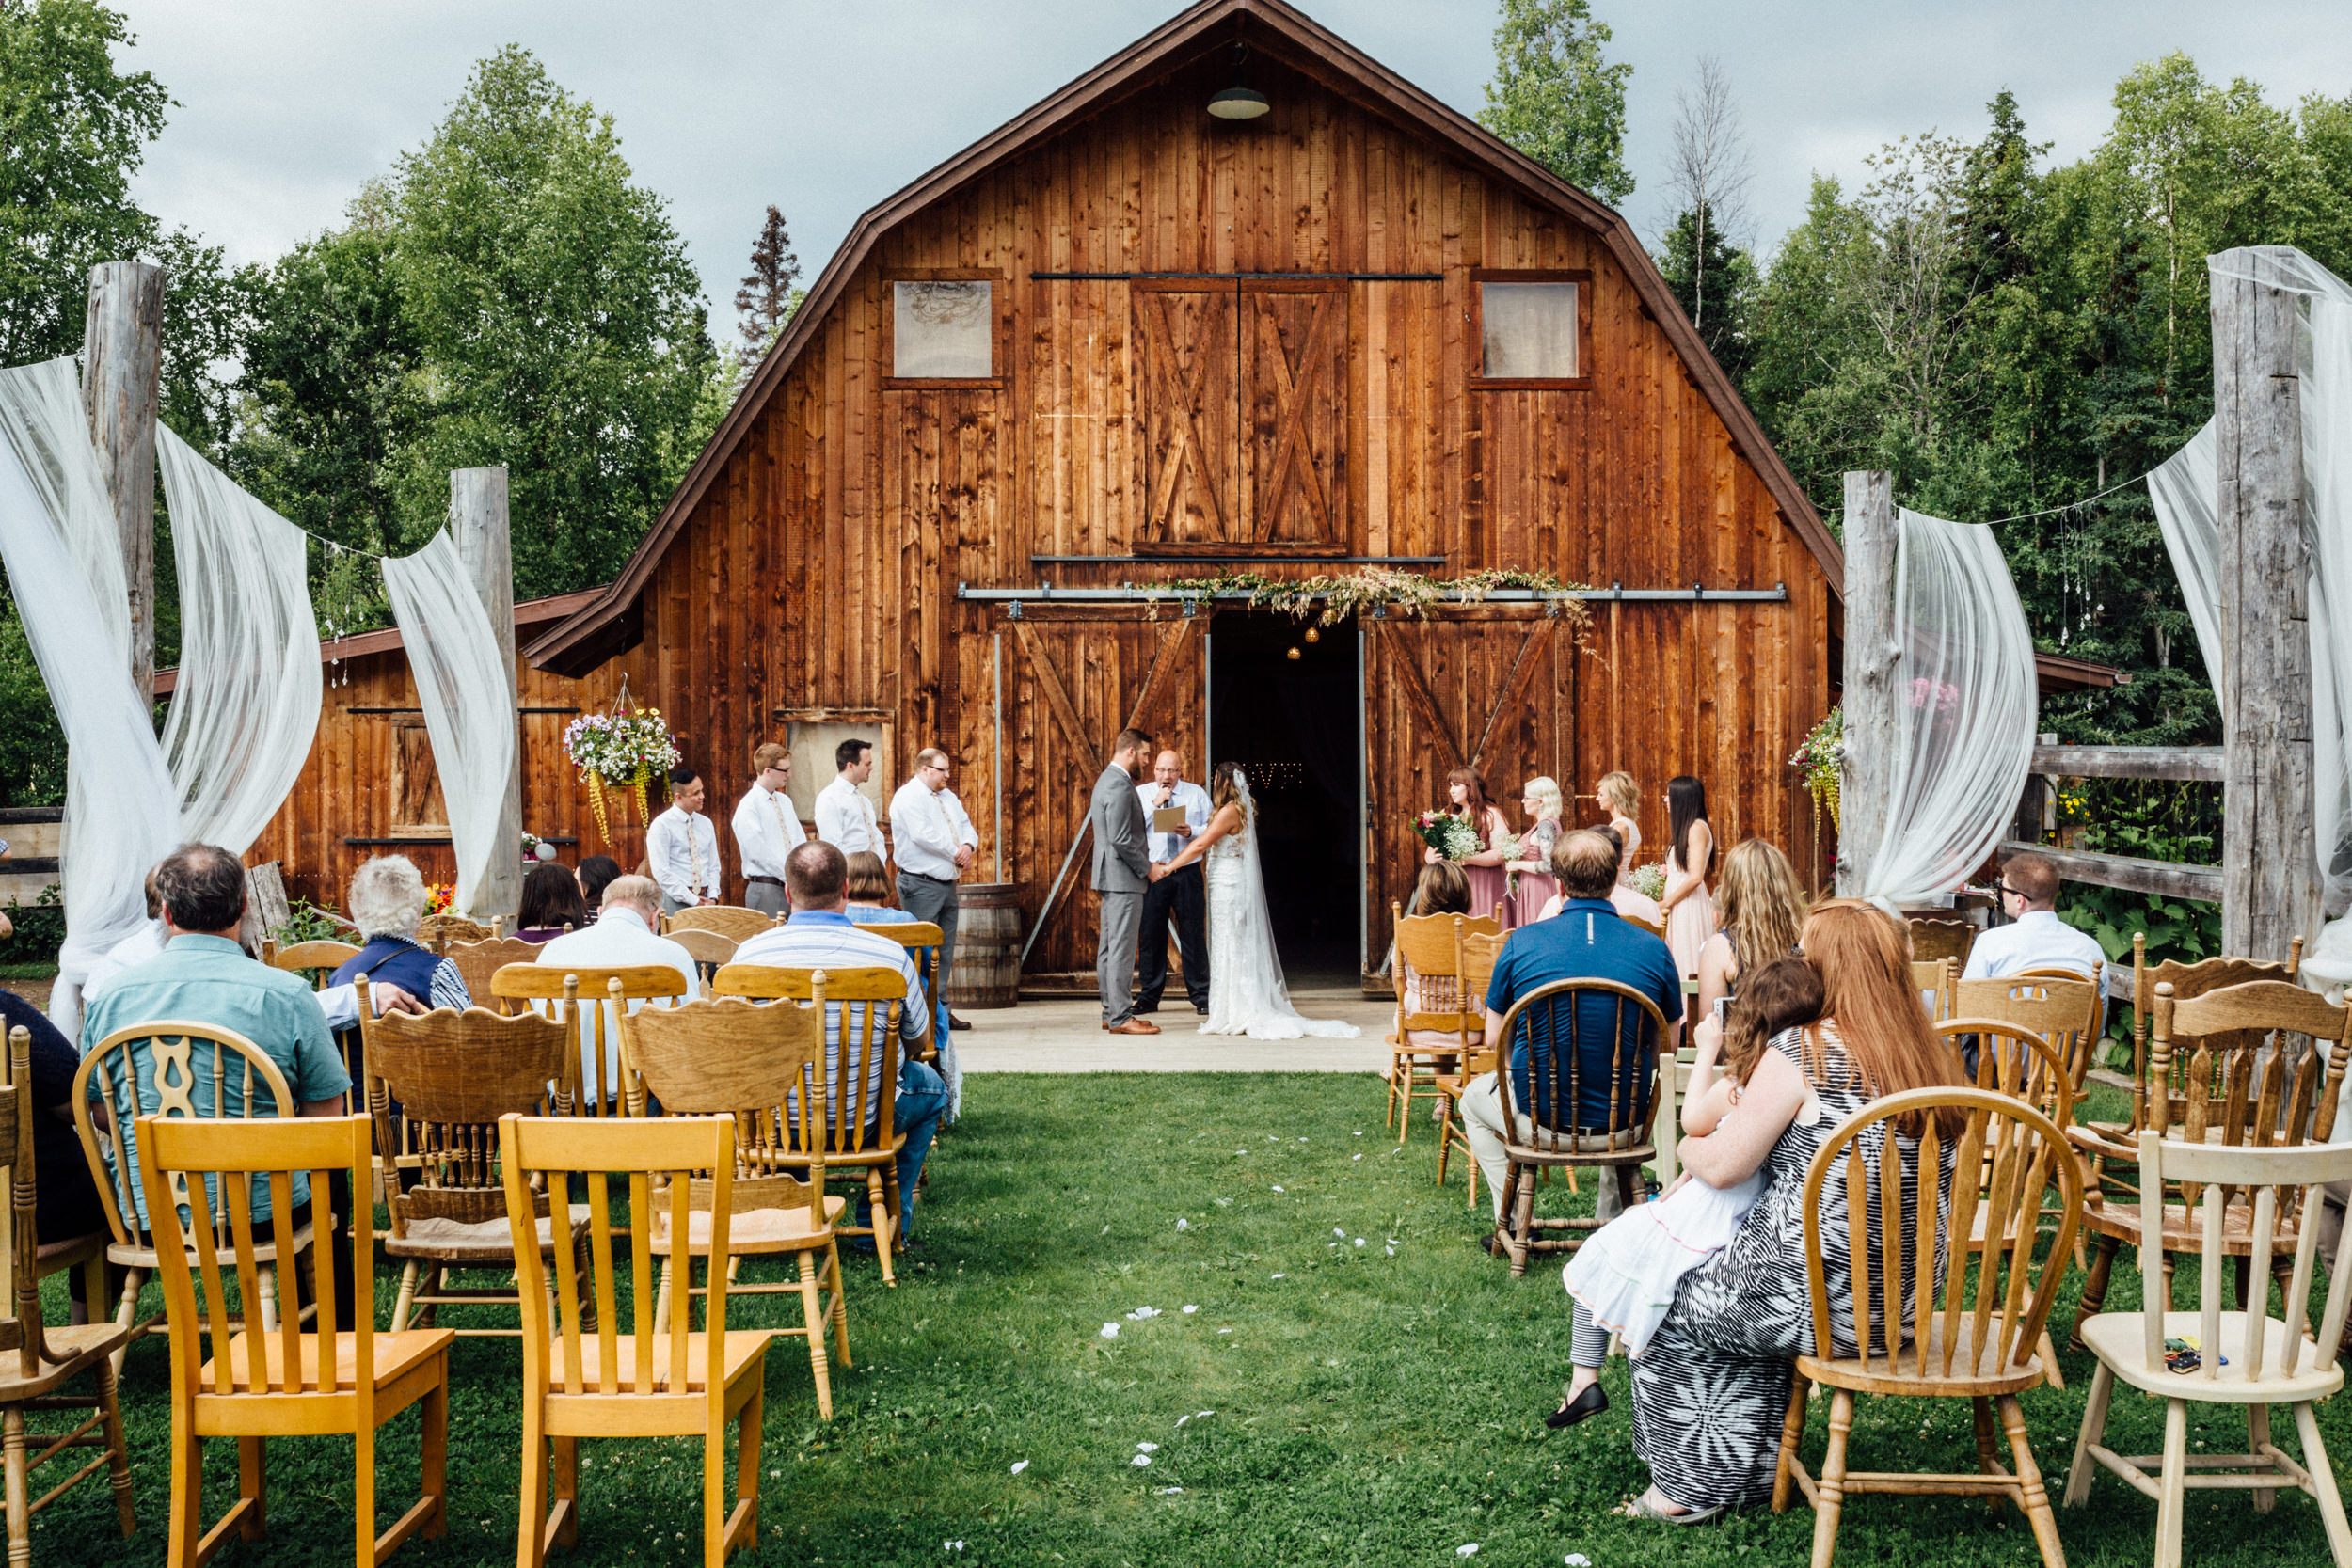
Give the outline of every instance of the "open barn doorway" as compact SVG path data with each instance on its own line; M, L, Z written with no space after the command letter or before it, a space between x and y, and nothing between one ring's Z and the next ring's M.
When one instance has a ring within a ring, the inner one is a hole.
M1209 662L1209 765L1230 760L1242 765L1258 805L1262 861L1273 929L1291 990L1357 988L1362 936L1362 714L1357 634L1351 625L1319 628L1310 641L1307 626L1283 613L1219 611L1213 623Z

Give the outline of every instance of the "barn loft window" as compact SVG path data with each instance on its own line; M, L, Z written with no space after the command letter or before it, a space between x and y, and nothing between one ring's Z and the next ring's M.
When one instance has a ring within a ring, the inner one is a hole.
M1475 385L1521 388L1578 388L1589 387L1589 273L1481 272L1473 274L1482 359Z
M389 737L390 789L392 807L389 835L395 838L446 838L450 835L449 816L426 725L421 718L404 718L393 721Z
M996 325L992 278L935 278L898 279L891 282L891 378L895 381L987 383L996 377Z

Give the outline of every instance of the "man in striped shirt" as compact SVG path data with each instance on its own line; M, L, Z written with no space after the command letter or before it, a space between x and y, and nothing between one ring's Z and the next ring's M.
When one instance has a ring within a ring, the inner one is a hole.
M792 910L788 924L755 934L736 950L733 962L831 970L858 967L888 968L905 976L908 999L899 1009L898 1037L905 1046L926 1038L931 1016L912 955L894 941L856 927L846 912L847 858L833 845L818 839L797 846L786 856L786 879ZM911 1204L925 1159L950 1098L945 1083L933 1069L901 1054L894 1099L893 1124L906 1138L896 1164L901 1204ZM856 1008L855 1028L862 1031L869 1003L828 1003L826 1023L828 1082L826 1114L829 1125L839 1114L843 1009ZM864 1092L868 1130L878 1122L883 1053L877 1051L868 1062ZM861 1225L867 1222L866 1199L861 1195Z

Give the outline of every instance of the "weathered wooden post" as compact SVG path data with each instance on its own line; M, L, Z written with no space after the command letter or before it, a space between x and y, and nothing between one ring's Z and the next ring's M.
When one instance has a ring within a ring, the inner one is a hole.
M160 336L166 269L156 264L127 261L99 263L91 268L87 304L83 387L91 436L107 480L122 546L130 608L132 675L143 699L151 703L153 692L153 592L155 451L160 377Z
M1844 743L1840 766L1838 849L1835 888L1839 896L1859 896L1891 810L1892 757L1899 716L1894 682L1899 651L1894 637L1893 598L1897 540L1891 496L1891 471L1847 471L1843 498L1845 569L1843 667Z
M516 687L515 625L507 469L501 466L452 470L450 518L457 547L488 616L501 656L510 721L518 725L516 755L505 784L495 851L470 914L476 919L511 918L518 912L521 888L520 741Z
M2303 462L2296 353L2297 298L2282 287L2281 247L2243 247L2217 256L2211 286L2216 413L2220 633L2232 679L2225 709L2225 817L2222 909L2224 951L2255 958L2284 959L2293 938L2315 934L2319 911L2312 781L2312 679L2307 619L2310 559L2302 527Z

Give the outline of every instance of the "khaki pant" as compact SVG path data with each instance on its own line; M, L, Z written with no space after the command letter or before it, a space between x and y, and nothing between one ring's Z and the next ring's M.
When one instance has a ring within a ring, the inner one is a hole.
M1497 1074L1489 1071L1471 1080L1457 1101L1472 1156L1488 1186L1497 1224L1502 1222L1502 1201L1509 1163L1504 1132L1502 1092ZM1614 1181L1604 1180L1596 1195L1596 1213L1603 1222L1615 1217L1632 1202L1637 1167L1629 1164L1616 1167ZM1584 1135L1574 1140L1577 1149L1597 1152L1635 1143L1646 1134L1637 1127L1611 1136ZM1566 1150L1571 1145L1568 1137L1534 1127L1521 1116L1521 1129L1534 1148Z

